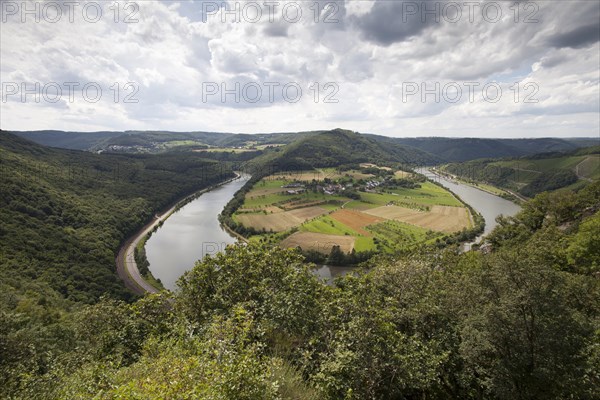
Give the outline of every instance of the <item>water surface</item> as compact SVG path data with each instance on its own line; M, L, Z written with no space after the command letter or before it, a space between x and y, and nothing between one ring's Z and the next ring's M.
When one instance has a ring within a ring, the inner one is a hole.
M224 249L226 245L235 243L236 239L222 228L218 220L218 215L233 196L250 178L246 176L218 187L202 195L184 206L168 218L164 223L148 240L145 247L150 270L155 277L161 280L164 287L170 290L176 290L176 280L186 271L192 268L196 261L201 259L207 254L215 254Z
M335 278L343 276L350 272L357 270L355 267L331 266L327 265L318 265L313 271L316 275L324 281L329 283L333 282Z
M496 217L500 215L509 216L513 216L521 210L520 206L513 202L471 186L463 184L435 174L428 169L419 169L418 172L439 183L453 192L482 215L485 221L485 227L482 237L488 234L497 226ZM480 235L477 241L481 239Z
M161 228L156 231L146 243L146 252L152 274L161 280L166 289L175 290L177 279L207 254L214 254L237 240L221 227L218 220L218 215L233 196L246 182L250 178L246 176L240 179L228 183L202 195L186 205L167 219ZM487 234L498 224L494 221L498 215L512 216L521 210L517 204L497 196L434 174L428 170L422 168L419 172L440 183L457 195L482 215L486 223L483 235ZM314 270L317 275L327 281L351 271L353 267L337 267L322 265ZM476 241L480 241L481 235Z

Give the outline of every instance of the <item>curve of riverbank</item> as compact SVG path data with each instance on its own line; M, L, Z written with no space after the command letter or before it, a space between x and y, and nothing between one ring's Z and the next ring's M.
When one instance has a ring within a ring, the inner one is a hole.
M471 207L483 217L485 224L483 233L476 238L474 242L464 244L465 248L469 249L471 244L478 243L486 235L490 233L496 225L496 217L501 214L508 216L516 214L521 208L519 204L483 190L477 187L465 184L458 181L454 181L443 175L436 173L436 171L429 168L422 168L419 172L423 174L430 179L437 181L460 198L463 202Z
M240 174L236 173L236 176L187 196L178 201L170 208L161 214L156 215L154 219L143 227L134 235L124 242L119 251L116 260L116 264L118 276L122 279L126 287L136 293L141 295L147 293L157 293L159 290L146 281L140 273L136 262L134 256L135 249L140 241L159 224L164 221L180 207L185 204L191 199L198 197L202 194L240 178Z
M232 230L230 227L223 223L220 223L220 225L227 233L241 241L245 243L249 243L249 240L240 234Z

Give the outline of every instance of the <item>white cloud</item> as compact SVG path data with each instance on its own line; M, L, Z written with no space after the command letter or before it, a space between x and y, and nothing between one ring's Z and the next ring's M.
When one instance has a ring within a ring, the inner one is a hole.
M503 18L493 24L476 12L472 23L465 9L456 24L446 20L421 22L420 16L405 15L409 4L336 0L336 8L325 9L326 1L314 3L285 0L275 9L272 23L263 4L261 19L254 22L233 22L234 14L205 13L222 2L138 2L139 9L124 9L126 2L116 2L121 7L117 23L110 3L103 3L103 17L96 23L87 22L81 12L87 1L75 9L73 24L64 15L58 23L21 21L20 15L5 15L0 28L0 69L2 85L59 82L98 83L102 89L102 99L92 104L78 91L73 102L67 96L52 104L45 99L36 104L32 95L23 103L17 93L1 104L1 129L67 129L71 130L126 129L203 130L248 132L289 131L342 127L367 132L395 135L501 136L596 135L600 129L598 115L600 49L592 28L598 25L600 4L593 2L532 2L540 9L525 9L521 2L518 15L503 2ZM495 103L483 100L480 88L472 102L465 93L459 102L435 101L431 93L423 102L419 92L406 101L402 86L412 82L429 88L454 82L464 88L469 81L482 85L498 82L504 95ZM225 84L228 89L251 82L263 87L266 82L280 83L273 102L266 92L255 104L229 95L223 103L219 92L204 101L207 84ZM302 98L293 104L283 98L280 88L293 82L302 89ZM537 103L524 103L526 83L538 85ZM123 101L134 89L124 90L129 81L137 84L136 104ZM302 18L293 24L287 20L295 16L296 5L302 5ZM138 23L122 22L134 10ZM512 86L518 82L520 99L515 101ZM324 103L325 96L334 94L337 103ZM523 22L532 12L538 23ZM325 89L326 83L334 83L340 91ZM235 2L229 1L229 10L236 10ZM319 100L314 101L317 81ZM239 4L242 19L245 2Z

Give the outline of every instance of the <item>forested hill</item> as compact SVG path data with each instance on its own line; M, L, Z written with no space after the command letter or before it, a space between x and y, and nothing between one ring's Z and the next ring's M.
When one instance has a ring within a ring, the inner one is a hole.
M470 181L486 183L516 191L527 197L532 197L540 192L561 189L577 189L591 182L600 180L600 146L592 146L568 152L558 152L544 153L526 157L502 159L482 159L459 163L451 163L443 166L442 170Z
M9 305L29 296L43 297L43 293L80 302L94 302L103 294L125 299L131 296L115 273L115 255L121 242L148 221L155 213L182 196L223 179L231 172L209 161L201 159L196 154L149 156L100 155L79 151L47 148L2 131L0 135L0 252L2 256L0 267L1 292Z
M385 144L397 144L416 148L435 156L444 162L460 162L477 159L486 158L517 157L555 151L567 151L574 150L588 143L584 141L570 141L566 139L552 138L526 139L463 138L448 138L438 137L416 138L392 138L373 135L374 139Z
M196 131L188 132L154 131L119 131L75 132L54 130L45 130L43 131L18 131L13 133L19 136L42 145L61 148L93 151L108 150L113 146L136 146L154 152L177 148L187 147L188 149L212 147L234 148L252 143L265 145L274 144L288 144L302 137L307 137L322 132L301 132L262 134L240 134ZM169 143L177 145L170 148ZM160 144L167 146L161 149Z
M270 152L259 158L256 162L262 162L276 166L282 169L309 169L317 167L327 167L368 162L382 163L432 164L438 161L436 157L417 149L397 144L390 144L384 145L364 135L351 131L339 129L335 129L300 138L288 145Z
M236 135L225 133L203 132L180 132L158 131L109 131L87 132L73 132L53 130L46 130L44 131L19 131L14 133L19 136L42 145L61 148L92 151L104 149L111 145L122 145L126 146L137 145L149 145L152 143L174 141L196 140L205 144L219 144L223 141L227 141Z
M545 193L525 204L522 212L513 218L502 218L488 239L488 251L460 253L455 249L426 248L374 259L366 267L327 286L307 266L298 252L254 243L234 247L198 263L180 279L178 293L149 295L131 304L104 298L95 304L66 310L57 299L34 292L26 297L2 291L0 322L0 387L3 397L14 399L227 399L296 400L431 399L435 400L522 399L598 399L600 288L597 276L600 266L600 183L595 182L578 192ZM34 277L24 276L19 284L33 292Z
M304 147L327 157L339 156L346 160L350 158L356 159L358 154L352 154L349 158L346 150L360 151L351 146L344 150L349 132L339 129L331 131L241 134L210 132L129 131L69 132L53 130L16 132L19 136L47 146L93 151L106 151L156 153L175 151L187 151L207 149L218 149L226 154L205 154L215 158L224 158L229 153L238 149L254 150L257 156L262 153L265 147L304 143ZM582 147L600 144L597 138L576 138L572 139L550 138L526 139L466 138L423 137L417 138L390 137L363 133L360 138L351 141L361 142L367 153L386 157L391 151L395 158L407 162L415 161L424 163L439 162L460 162L483 158L518 157L553 151L570 151ZM326 137L331 135L333 131L346 132L345 136L340 134L340 143L333 141L327 143ZM373 153L369 149L373 149L373 144L379 148ZM307 147L314 138L313 148ZM307 155L300 149L300 156ZM339 154L331 154L335 150ZM335 145L340 146L339 152Z

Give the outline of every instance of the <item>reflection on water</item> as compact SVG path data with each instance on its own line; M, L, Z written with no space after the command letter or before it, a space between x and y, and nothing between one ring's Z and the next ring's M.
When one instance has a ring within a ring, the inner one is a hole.
M219 224L218 215L233 196L246 182L249 178L245 177L216 188L204 194L187 204L167 219L161 228L156 231L146 243L146 254L150 265L149 269L156 278L160 279L166 289L175 290L177 279L193 266L196 261L203 258L207 254L215 254L223 250L227 245L235 243L236 239L226 232Z

